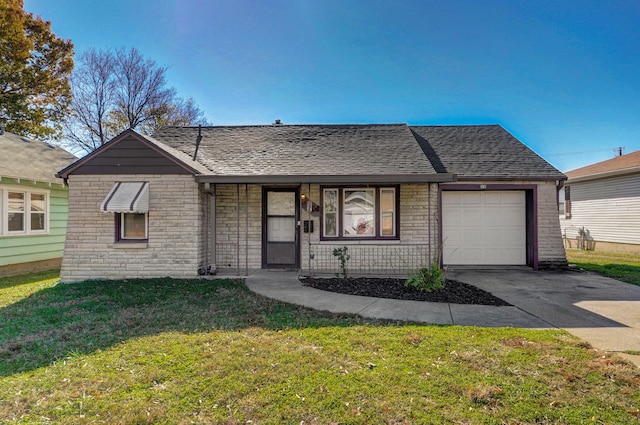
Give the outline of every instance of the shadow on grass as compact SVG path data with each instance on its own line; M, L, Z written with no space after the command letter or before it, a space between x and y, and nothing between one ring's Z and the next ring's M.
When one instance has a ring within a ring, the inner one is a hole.
M268 299L251 292L241 280L208 280L204 279L182 280L165 278L115 281L92 281L70 284L61 284L36 292L24 299L0 309L0 376L8 376L46 366L70 355L85 354L109 347L129 339L173 331L189 333L216 330L232 330L250 327L260 327L273 330L291 328L330 326L347 326L368 323L390 323L382 321L368 320L356 316L325 313Z

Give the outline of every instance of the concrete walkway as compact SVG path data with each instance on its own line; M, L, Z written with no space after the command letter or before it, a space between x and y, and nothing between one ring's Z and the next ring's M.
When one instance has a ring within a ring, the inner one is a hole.
M267 297L316 309L339 313L353 313L365 317L426 323L491 327L513 327L543 329L552 328L564 329L591 344L594 348L615 352L640 366L640 356L620 353L624 351L640 351L640 287L590 273L570 271L563 272L539 271L519 267L503 269L449 269L447 277L479 287L512 304L507 307L480 306L385 299L339 294L303 286L298 279L298 272L268 271L259 271L246 278L246 283L251 290Z

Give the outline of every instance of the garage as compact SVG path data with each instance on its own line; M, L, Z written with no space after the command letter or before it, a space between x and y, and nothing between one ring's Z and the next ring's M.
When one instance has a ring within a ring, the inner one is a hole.
M442 222L443 264L448 265L526 265L527 252L526 229L526 198L524 190L511 190L495 191L442 191Z

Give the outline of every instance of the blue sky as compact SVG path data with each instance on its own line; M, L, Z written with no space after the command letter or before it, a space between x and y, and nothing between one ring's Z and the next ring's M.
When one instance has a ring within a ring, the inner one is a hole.
M640 149L640 1L536 0L532 1L498 0L469 1L285 0L279 1L217 0L25 0L25 10L51 21L56 35L73 40L78 54L90 48L135 47L162 66L168 66L169 86L175 87L181 97L193 97L213 125L268 124L279 118L286 124L333 123L407 123L413 125L466 124L500 124L563 172L613 157L615 148L622 146L627 153Z

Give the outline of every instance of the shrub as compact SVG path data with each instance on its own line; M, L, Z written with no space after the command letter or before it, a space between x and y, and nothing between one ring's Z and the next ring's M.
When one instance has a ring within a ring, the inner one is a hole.
M408 277L408 278L405 282L405 286L414 288L422 291L431 292L443 289L446 280L444 272L437 261L433 261L430 267L423 267L418 269Z

